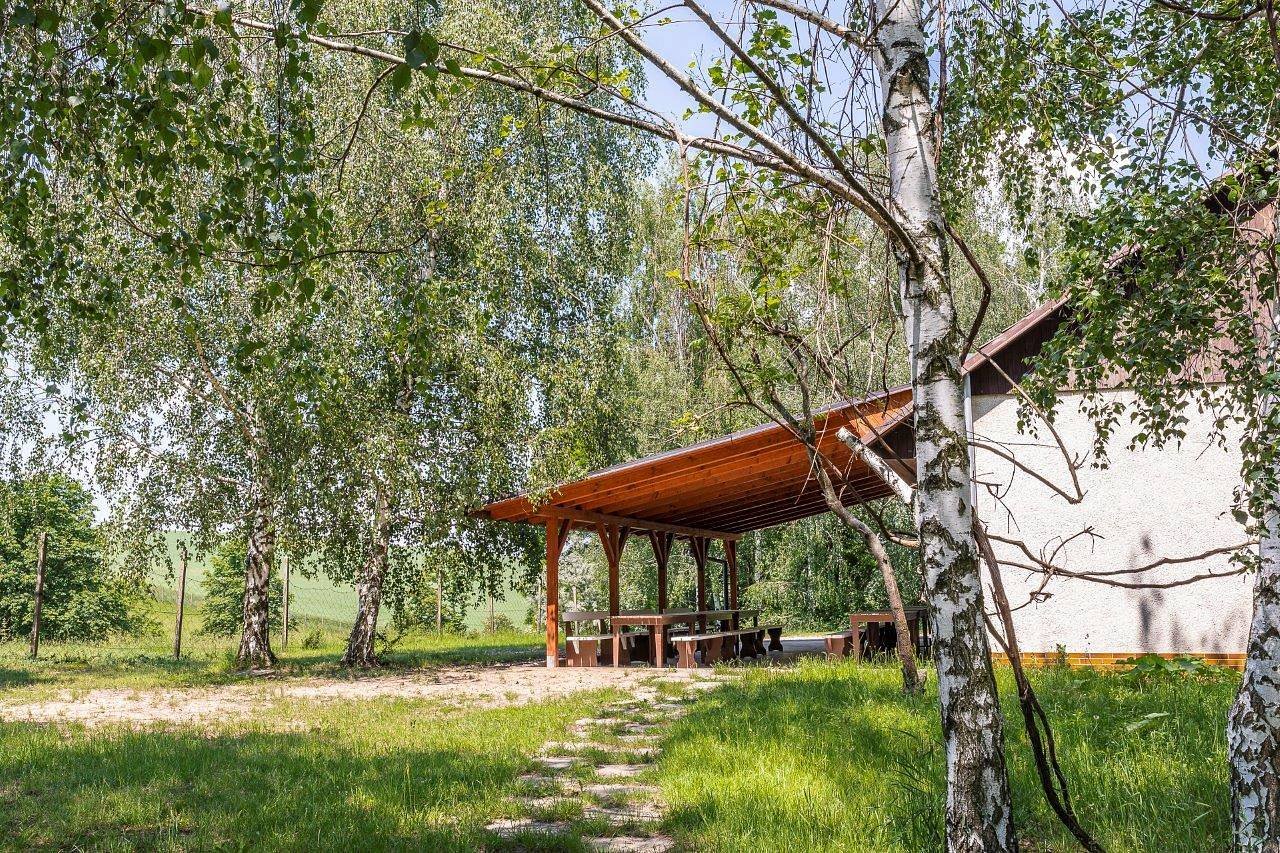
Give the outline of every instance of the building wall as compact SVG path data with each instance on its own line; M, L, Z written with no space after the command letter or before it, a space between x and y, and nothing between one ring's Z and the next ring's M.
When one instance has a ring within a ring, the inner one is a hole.
M1188 410L1187 438L1178 449L1125 449L1133 431L1120 428L1108 447L1109 467L1100 469L1090 464L1079 472L1085 500L1074 505L988 450L976 449L977 507L993 532L1024 541L1034 552L1050 552L1077 532L1091 526L1098 537L1080 536L1063 547L1053 562L1071 570L1111 570L1138 567L1161 557L1190 556L1212 548L1244 542L1248 536L1230 512L1234 486L1239 482L1240 454L1236 441L1223 450L1208 440L1210 416ZM1053 654L1061 645L1073 658L1149 652L1236 655L1244 652L1251 610L1252 575L1203 581L1165 590L1128 590L1057 576L1044 590L1053 595L1043 603L1031 602L1014 613L1020 645L1025 652ZM973 397L974 430L979 440L1000 444L1025 464L1070 491L1070 478L1061 454L1046 431L1035 437L1017 433L1017 400L1005 394ZM1058 413L1057 427L1069 449L1093 462L1094 426L1080 410L1078 395L1067 395ZM1138 577L1163 581L1232 568L1226 555L1218 555L1187 564L1161 567ZM1044 576L1016 568L1005 568L1004 580L1013 607L1027 603ZM1027 562L1014 546L995 543L1001 559ZM1132 399L1132 392L1117 389L1112 396Z

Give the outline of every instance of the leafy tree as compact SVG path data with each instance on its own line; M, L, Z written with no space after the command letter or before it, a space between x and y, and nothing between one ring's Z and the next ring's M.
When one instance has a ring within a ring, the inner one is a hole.
M58 474L0 481L0 638L11 639L31 634L36 570L37 536L46 533L45 579L41 615L41 636L63 640L102 641L114 634L138 632L148 626L142 607L148 595L144 579L112 568L107 558L103 537L95 527L93 497L79 482Z
M201 618L200 633L207 636L234 637L241 635L244 619L244 607L245 569L247 553L244 542L238 539L227 539L211 554L206 571L200 581L202 599L199 610ZM278 573L270 579L268 602L269 624L281 625L283 610L283 583Z

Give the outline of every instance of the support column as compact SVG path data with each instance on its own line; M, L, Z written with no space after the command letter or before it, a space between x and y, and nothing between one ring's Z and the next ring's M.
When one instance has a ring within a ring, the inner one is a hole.
M696 566L696 610L701 611L706 611L706 571L708 540L702 537L692 537L690 541L690 547ZM699 617L699 624L705 632L706 625L704 617Z
M558 570L559 559L570 528L569 520L547 519L546 526L546 613L547 665L551 669L558 665L559 622L558 607L559 603Z
M649 537L657 567L657 608L659 613L665 613L668 605L668 591L667 574L671 548L674 540L674 534L669 532L654 531L650 530Z
M630 532L630 528L597 522L596 527L608 564L608 605L610 617L618 615L620 606L619 569L621 556Z
M723 544L729 579L729 609L735 610L739 608L739 581L737 561L736 540L725 540Z

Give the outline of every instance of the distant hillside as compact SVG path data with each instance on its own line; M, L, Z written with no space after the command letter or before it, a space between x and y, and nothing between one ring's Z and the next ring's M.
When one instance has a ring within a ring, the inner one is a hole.
M345 623L354 618L357 599L354 587L335 584L326 577L305 578L295 571L291 573L290 586L292 596L291 613L296 616L322 619ZM166 577L166 571L160 567L153 569L151 580L159 601L169 603L176 599L176 569L178 561L178 544L186 535L180 531L169 531L164 534L175 574L174 578ZM516 627L523 623L530 605L529 599L513 589L508 589L503 601L495 602L495 615L506 616ZM201 598L201 579L207 569L207 558L193 553L188 567L187 602L190 607ZM482 628L487 615L487 609L482 607L467 614L466 627L473 629Z

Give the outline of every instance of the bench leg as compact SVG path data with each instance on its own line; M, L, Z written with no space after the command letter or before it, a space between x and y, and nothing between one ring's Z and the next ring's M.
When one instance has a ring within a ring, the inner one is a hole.
M720 660L720 654L721 644L718 638L714 640L699 641L699 644L702 648L702 663L705 665L710 665Z
M694 643L681 643L677 645L678 653L678 667L685 669L694 669L697 665L694 656Z
M771 651L782 651L783 647L781 641L782 628L768 628L768 632L770 640L768 650Z
M855 643L854 636L851 634L843 638L842 657L848 657L852 655Z
M826 657L829 659L837 657L847 642L845 638L841 637L825 637Z

